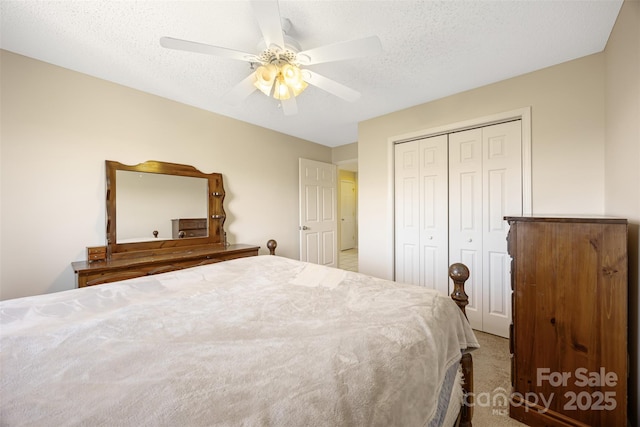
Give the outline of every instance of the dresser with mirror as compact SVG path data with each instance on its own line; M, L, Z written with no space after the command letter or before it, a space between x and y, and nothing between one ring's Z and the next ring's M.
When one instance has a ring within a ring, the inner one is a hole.
M196 266L237 258L258 255L259 246L243 244L227 245L223 226L226 218L223 203L225 194L221 173L203 173L192 166L154 161L148 161L134 166L106 160L106 247L90 248L87 261L72 262L78 287L90 286ZM195 233L193 227L199 228Z

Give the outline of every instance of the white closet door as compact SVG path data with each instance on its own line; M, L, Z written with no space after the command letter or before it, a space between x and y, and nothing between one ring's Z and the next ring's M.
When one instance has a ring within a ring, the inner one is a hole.
M471 274L466 286L469 302L466 311L471 324L475 329L507 337L511 316L510 285L510 259L507 253L506 240L508 228L504 215L522 215L522 145L521 122L519 120L396 145L395 149L396 263L396 280L421 285L448 293L448 265L460 261L469 267Z
M418 141L412 141L395 146L395 281L413 284L420 284L419 223L419 158Z
M449 263L463 262L469 269L471 275L464 288L469 297L469 304L466 308L467 317L474 329L482 330L482 313L483 309L482 290L482 200L482 129L474 129L466 131L449 134Z
M420 227L421 285L442 292L445 296L449 294L448 283L448 194L448 166L447 135L443 135L424 139L419 141L420 164L419 176L420 180Z
M508 215L522 215L521 124L520 120L486 127L482 129L483 141L483 244L483 284L482 293L483 308L482 331L508 338L508 330L511 319L510 258L508 254L506 240L509 226L503 218Z
M447 278L448 264L448 223L447 178L448 159L446 135L395 145L395 194L396 268L395 277L397 281L424 286L448 294L448 282Z
M504 215L522 215L521 121L515 121L452 134L449 141L450 213L450 263L463 262L470 268L471 277L467 285L470 302L466 310L472 326L476 329L508 338L508 330L511 319L510 282L510 259L507 253L507 238L508 226L504 219Z

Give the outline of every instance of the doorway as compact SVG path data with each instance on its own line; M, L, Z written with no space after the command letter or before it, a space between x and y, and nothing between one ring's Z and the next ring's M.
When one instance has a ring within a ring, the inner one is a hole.
M338 170L339 214L338 229L340 246L339 249L339 267L346 270L354 271L358 271L358 232L357 217L358 213L357 204L357 162L354 161L347 164L338 164Z
M340 225L341 223L340 238L341 243L340 248L342 251L346 250L356 248L357 244L356 239L356 189L355 182L351 180L343 180L340 181Z

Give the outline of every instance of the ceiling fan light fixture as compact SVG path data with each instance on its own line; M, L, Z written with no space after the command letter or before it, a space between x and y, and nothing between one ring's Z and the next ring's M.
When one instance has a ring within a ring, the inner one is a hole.
M328 62L339 61L373 55L382 52L382 46L379 38L374 36L321 46L306 50L302 50L298 42L287 34L292 27L291 20L281 17L277 0L251 0L262 36L257 48L258 54L253 54L223 47L169 37L162 37L159 42L162 47L179 50L212 55L248 62L253 71L224 96L229 104L236 105L249 96L257 89L269 97L284 101L280 103L285 115L297 114L297 104L294 99L303 92L309 84L350 102L356 102L361 95L356 91L335 81L318 74L306 68L300 68Z
M287 63L282 66L281 71L282 76L285 84L290 88L294 96L297 96L305 90L308 85L304 80L300 68L294 65Z
M301 70L295 65L286 62L282 64L269 63L258 67L255 72L255 87L265 94L279 100L284 100L288 99L293 95L294 97L303 92L308 85L304 80Z
M266 64L258 67L255 72L255 81L254 85L257 88L267 96L271 96L271 93L274 82L278 75L279 71L277 67L273 64Z
M282 76L278 76L275 82L275 88L273 94L273 98L280 100L286 100L291 97L291 93L290 89L286 84Z

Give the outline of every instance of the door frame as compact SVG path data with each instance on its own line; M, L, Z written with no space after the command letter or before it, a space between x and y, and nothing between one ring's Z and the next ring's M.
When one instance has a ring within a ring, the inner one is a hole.
M388 182L390 187L391 200L395 201L394 183L395 179L395 145L401 143L475 128L488 126L514 120L521 120L522 132L522 191L523 215L532 215L532 173L531 140L531 106L513 110L430 128L388 138L387 150L390 163ZM390 216L394 225L391 231L391 241L395 241L395 203L390 203ZM393 278L396 276L394 260L392 264ZM395 246L391 258L395 260Z

